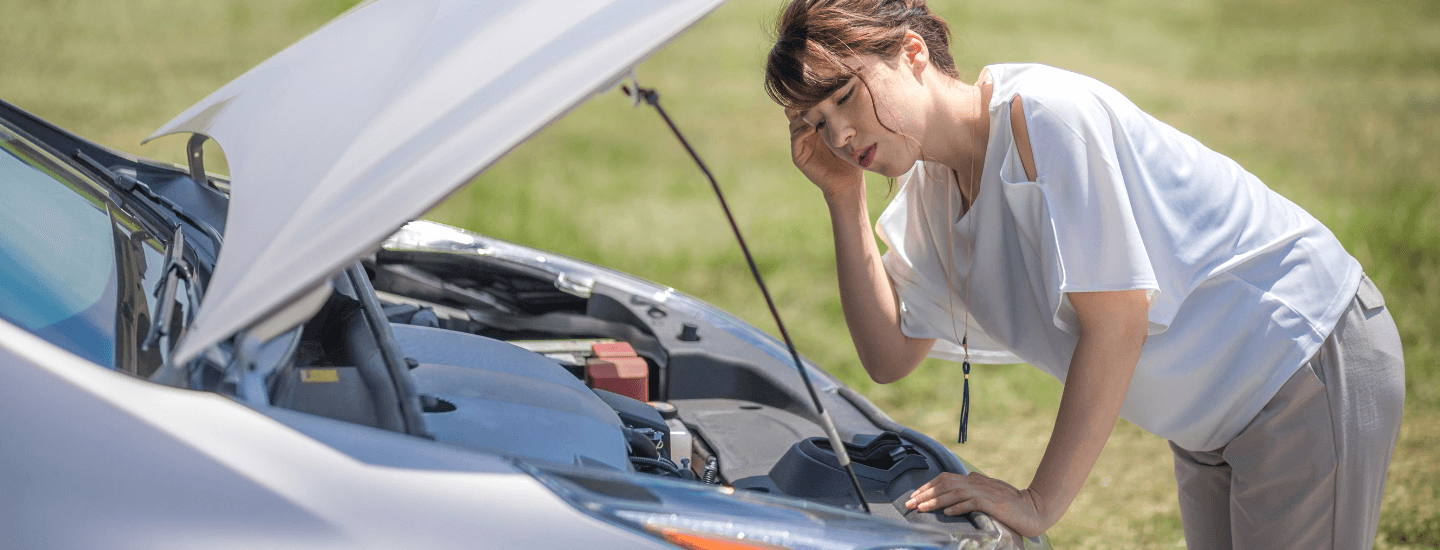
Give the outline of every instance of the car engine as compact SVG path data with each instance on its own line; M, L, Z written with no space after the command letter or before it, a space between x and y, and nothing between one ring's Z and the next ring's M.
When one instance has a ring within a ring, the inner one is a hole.
M762 352L728 332L646 296L593 284L586 297L567 291L553 272L493 257L383 248L365 265L409 363L429 430L437 439L561 463L607 466L619 470L729 486L735 489L783 495L841 507L856 508L856 495L809 403L795 382L794 367ZM930 439L894 423L871 405L845 402L846 387L832 387L827 396L873 514L914 522L953 524L967 519L905 509L909 493L943 471L964 471L965 467Z

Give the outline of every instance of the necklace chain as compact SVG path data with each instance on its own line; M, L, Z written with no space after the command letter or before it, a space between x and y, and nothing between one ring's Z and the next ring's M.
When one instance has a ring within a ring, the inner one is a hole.
M965 294L965 327L963 336L955 332L957 328L954 313L954 299L952 269L956 260L950 238L953 233L950 227L946 228L946 247L950 252L950 263L946 268L947 296L952 324L952 332L962 347L963 353L962 369L964 376L964 384L958 440L963 445L968 439L969 395L969 377L971 368L969 358L968 336L971 296L970 290L973 268L974 214L973 209L978 199L977 176L975 172L976 158L979 154L980 105L983 100L983 84L977 82L972 121L973 126L970 130L971 146L967 169L968 180L961 181L958 173L952 167L951 171L961 192L963 215L967 217L967 239ZM953 202L948 199L952 195L947 194L947 219L954 219ZM967 200L965 191L967 184L970 192Z

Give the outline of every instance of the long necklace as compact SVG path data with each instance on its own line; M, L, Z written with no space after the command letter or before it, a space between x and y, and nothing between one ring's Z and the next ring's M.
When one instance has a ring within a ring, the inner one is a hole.
M972 210L978 198L978 189L976 189L975 156L978 155L979 139L977 135L979 129L980 103L983 98L982 84L977 83L976 90L977 97L971 123L976 126L970 131L972 149L967 168L969 179L962 182L957 172L951 169L958 186L968 184L970 188L970 199L966 201L962 188L962 215L967 216L967 263L965 287L965 328L963 336L955 333L956 327L953 302L953 279L950 268L946 268L947 296L952 324L952 333L961 344L963 351L962 368L964 379L958 438L959 443L964 444L968 439L968 423L970 403L970 376L971 366L969 360L968 334L971 298L970 290L974 260L973 255L974 223L975 214ZM950 239L953 232L948 226L946 232L946 247L950 252L950 267L956 261ZM953 219L953 200L947 192L947 219Z

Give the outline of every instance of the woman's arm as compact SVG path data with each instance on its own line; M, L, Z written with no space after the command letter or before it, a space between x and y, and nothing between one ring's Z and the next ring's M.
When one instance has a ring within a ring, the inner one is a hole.
M1042 460L1029 488L1023 490L975 472L967 476L945 473L918 489L906 505L926 512L942 508L950 516L978 510L991 515L1024 536L1036 536L1058 522L1083 485L1115 425L1147 333L1149 303L1144 290L1068 294L1078 316L1080 326L1079 339L1069 367L1054 429Z
M843 313L862 365L875 382L888 383L901 379L915 368L931 349L935 340L911 338L900 332L899 300L881 262L881 257L871 231L862 170L835 156L823 142L820 135L793 110L787 110L792 143L792 157L797 167L822 191L830 213L836 251L837 271Z
M837 272L842 308L851 337L863 366L873 381L884 384L899 380L912 372L931 350L935 340L909 337L901 332L899 299L883 266L880 253L870 230L868 209L863 186L839 196L826 195L831 218L836 252Z

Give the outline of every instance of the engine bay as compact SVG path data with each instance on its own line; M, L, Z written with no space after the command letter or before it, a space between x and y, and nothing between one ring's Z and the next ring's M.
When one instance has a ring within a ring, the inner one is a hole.
M410 463L372 443L406 435L538 466L546 464L713 486L723 491L795 499L978 536L1012 535L984 515L949 516L906 509L904 503L913 491L943 472L966 474L973 469L934 439L895 422L876 406L817 367L804 363L853 469L855 478L842 466L792 359L775 339L707 304L637 278L467 233L468 244L435 240L422 249L386 246L333 278L327 301L303 324L252 349L240 338L231 350L237 359L220 364L205 362L191 374L191 387L230 395L272 418L365 460L386 464Z
M436 439L563 463L593 465L789 497L856 509L856 494L801 389L793 367L697 317L646 296L594 283L585 297L566 290L552 272L486 256L382 249L364 265L411 369L428 429ZM838 383L824 392L873 514L911 522L954 523L968 519L907 510L903 504L911 492L943 471L967 471L960 462L932 440L898 424Z

